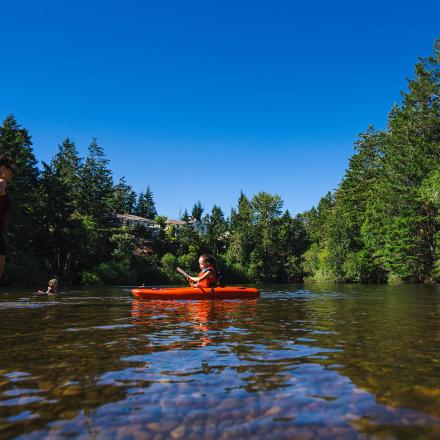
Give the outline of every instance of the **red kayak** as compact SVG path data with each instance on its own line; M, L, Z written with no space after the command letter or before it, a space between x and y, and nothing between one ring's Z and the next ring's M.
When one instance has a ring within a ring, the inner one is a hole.
M140 299L149 299L196 300L205 299L209 300L236 299L248 299L260 297L260 293L257 288L253 288L233 286L227 286L225 287L206 288L204 287L178 287L174 288L170 287L162 287L158 288L152 287L143 287L132 289L133 295Z

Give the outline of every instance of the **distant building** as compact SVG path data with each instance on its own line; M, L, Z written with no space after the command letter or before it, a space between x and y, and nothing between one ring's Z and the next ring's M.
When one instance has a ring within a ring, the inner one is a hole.
M149 219L144 218L136 215L128 214L116 214L115 217L119 225L124 226L142 226L151 230L155 233L159 233L160 229L160 225L156 221ZM183 226L188 225L194 228L197 233L201 235L207 235L208 225L202 221L196 220L191 220L188 222L181 220L166 219L165 224L165 231L172 225L177 233Z
M177 231L185 225L187 224L187 222L180 220L167 219L165 222L166 225L165 228L166 231L169 227L173 226L175 229Z
M193 227L196 232L201 235L206 235L207 233L207 228L208 228L207 224L201 221L197 220L192 220L188 222L182 221L184 220L179 220L167 219L165 223L166 223L166 225L165 229L167 229L172 226L175 228L176 232L180 229L185 225L189 225L189 226Z
M200 235L207 235L208 225L205 223L201 221L197 220L193 220L188 223L191 225L192 225L196 232Z
M142 217L130 214L116 214L115 216L118 222L122 226L142 226L146 228L151 229L155 232L160 230L160 227L158 223L151 219L147 219Z

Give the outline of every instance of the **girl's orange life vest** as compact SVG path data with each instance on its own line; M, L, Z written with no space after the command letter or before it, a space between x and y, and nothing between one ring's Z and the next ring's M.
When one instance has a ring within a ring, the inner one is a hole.
M218 283L217 279L217 275L215 269L211 266L204 269L199 273L198 277L201 277L207 273L205 272L209 272L209 274L206 278L199 282L198 281L198 286L203 287L216 287Z

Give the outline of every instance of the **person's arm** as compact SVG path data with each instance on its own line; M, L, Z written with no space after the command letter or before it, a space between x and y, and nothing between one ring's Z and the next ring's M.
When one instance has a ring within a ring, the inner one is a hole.
M2 196L6 194L6 190L7 182L5 180L1 179L0 180L0 196Z
M185 277L187 281L191 282L193 277L189 276L184 270L179 267L178 267L175 269Z
M194 282L199 282L211 276L212 278L212 271L210 270L208 271L207 271L200 277L188 277Z

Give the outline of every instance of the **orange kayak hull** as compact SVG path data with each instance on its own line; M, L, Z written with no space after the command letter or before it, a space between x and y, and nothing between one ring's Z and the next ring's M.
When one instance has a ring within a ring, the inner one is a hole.
M260 293L258 289L254 288L234 286L227 286L225 287L206 288L198 287L166 287L156 288L150 287L148 288L144 287L132 289L132 294L140 299L155 299L188 300L205 300L242 299L250 299L259 297Z

